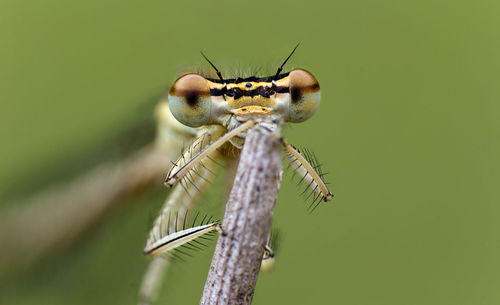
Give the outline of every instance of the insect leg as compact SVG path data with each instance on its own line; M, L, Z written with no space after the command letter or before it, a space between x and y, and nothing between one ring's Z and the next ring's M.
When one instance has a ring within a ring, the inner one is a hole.
M168 232L175 232L174 227L174 220L165 226L165 219L169 218L171 213L180 213L182 216L188 210L192 210L200 196L210 183L206 177L214 171L217 165L212 162L202 166L197 166L193 168L192 183L196 184L197 188L192 187L184 189L183 185L180 184L175 187L169 195L164 204L159 215L155 221L150 233L145 249L151 248L153 244L164 236L168 235ZM151 300L155 298L157 294L170 260L165 259L160 255L153 258L148 267L142 281L140 289L140 305L151 304ZM219 151L214 151L208 155L216 161L220 156Z
M308 186L308 188L312 189L315 193L320 195L324 202L330 201L333 197L333 194L331 193L323 180L323 175L319 169L319 166L313 154L306 150L304 152L306 156L305 158L300 151L288 143L287 139L281 139L285 154L296 171L301 178L301 182L305 182Z
M153 257L166 252L174 249L188 243L201 236L218 229L219 225L220 226L218 222L212 222L207 224L188 228L177 231L163 237L158 240L145 248L144 252L148 257Z
M275 255L278 250L279 246L278 241L279 243L279 230L272 229L269 233L267 244L265 245L261 265L261 270L266 272L272 270L274 266Z
M164 184L170 187L185 176L189 172L201 161L215 151L225 143L242 132L255 125L255 121L248 121L221 136L213 143L206 144L207 138L209 142L212 137L208 137L203 136L196 139L192 146L201 142L199 145L204 145L203 149L200 149L198 153L193 153L193 149L189 148L186 151L178 160L174 166L169 172ZM190 155L186 159L186 153ZM218 133L221 127L218 127ZM216 126L212 126L214 129Z

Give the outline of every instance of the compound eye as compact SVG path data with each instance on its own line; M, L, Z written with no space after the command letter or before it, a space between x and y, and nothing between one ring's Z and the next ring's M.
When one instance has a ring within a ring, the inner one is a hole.
M176 119L183 124L192 127L198 127L205 124L209 121L211 110L211 103L210 88L205 78L197 74L186 74L177 79L172 86L169 91L168 97L170 110Z
M290 111L288 120L291 122L301 122L306 120L314 114L320 103L320 87L318 82L312 74L302 69L294 69L289 74L290 104Z

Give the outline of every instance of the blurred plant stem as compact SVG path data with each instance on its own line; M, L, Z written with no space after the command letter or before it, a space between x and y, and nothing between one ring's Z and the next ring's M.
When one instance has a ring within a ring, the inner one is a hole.
M122 161L102 164L70 182L62 183L34 196L26 202L17 205L15 209L6 214L0 223L0 243L3 249L0 253L0 277L9 271L27 266L44 256L62 249L67 246L115 205L127 197L143 192L155 184L160 184L169 162L173 157L163 150L156 149L153 145L149 145Z

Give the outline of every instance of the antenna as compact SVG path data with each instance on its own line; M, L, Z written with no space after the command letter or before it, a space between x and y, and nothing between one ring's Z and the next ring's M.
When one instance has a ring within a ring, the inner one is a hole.
M299 42L292 51L282 64L278 69L276 74L274 78L274 80L278 80L277 79L282 70L284 66L293 54L300 44L300 42Z
M216 72L217 75L221 81L225 81L224 80L221 74L217 68L215 66L205 55L201 50L200 52L201 54L204 58L213 68Z

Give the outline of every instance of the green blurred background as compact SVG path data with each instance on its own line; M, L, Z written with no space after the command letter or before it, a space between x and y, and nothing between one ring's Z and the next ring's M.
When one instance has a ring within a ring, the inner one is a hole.
M500 92L500 3L496 0L464 1L366 1L126 1L22 1L0 0L0 182L2 193L17 187L25 179L45 180L40 168L57 167L58 160L81 154L123 128L145 101L161 93L187 67L206 66L198 52L202 49L216 63L223 67L263 67L262 71L273 71L298 41L301 45L286 67L301 67L312 71L321 84L323 97L319 112L307 122L286 128L284 132L292 143L314 150L324 166L336 197L309 216L290 176L284 178L273 223L282 231L281 247L274 272L260 275L253 304L500 304L499 178ZM136 304L139 283L148 261L141 253L151 220L169 190L162 189L127 204L94 227L85 237L57 256L44 259L26 272L14 273L0 282L0 304ZM198 304L212 255L211 249L170 268L158 304ZM211 204L221 205L222 184L215 184L209 196Z

